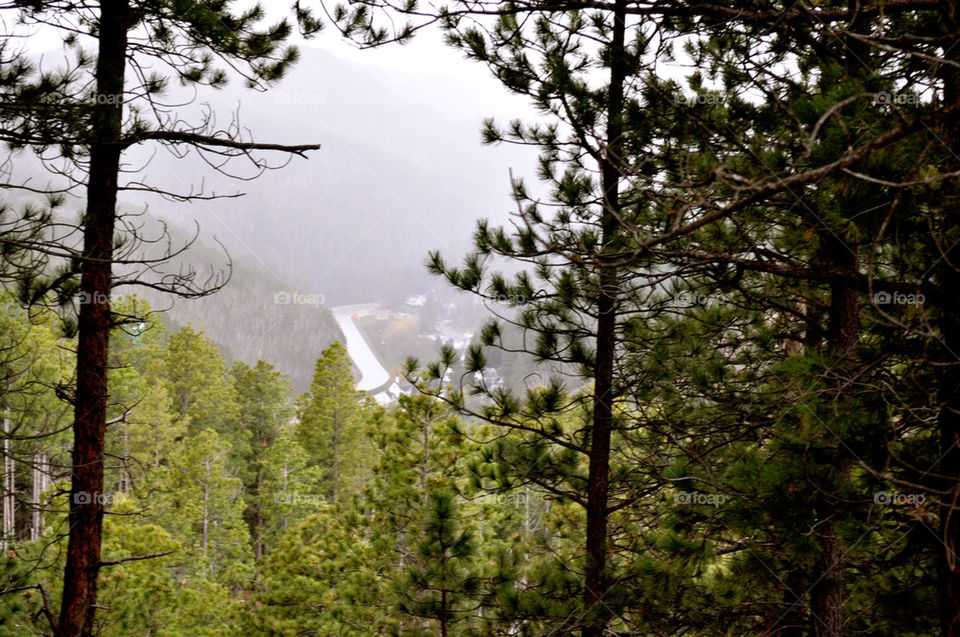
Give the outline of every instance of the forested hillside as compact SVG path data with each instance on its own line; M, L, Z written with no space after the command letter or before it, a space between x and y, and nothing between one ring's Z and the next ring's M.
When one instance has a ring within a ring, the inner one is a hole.
M207 272L222 272L230 281L214 294L189 301L178 300L152 290L140 292L166 325L174 329L188 325L205 332L228 360L254 361L263 359L278 367L299 391L305 390L312 376L314 363L320 352L332 343L343 338L322 295L309 294L271 270L265 268L242 250L235 256L218 244L215 249L202 240L177 228L167 230L173 244L186 247L186 252L164 265L171 270L202 266ZM149 257L162 258L157 249L145 251ZM157 221L151 220L150 226L156 229Z
M0 259L0 637L188 636L695 637L960 637L960 3L953 0L458 2L323 1L264 9L229 1L35 0L0 5ZM400 115L428 125L442 95L422 107L398 79L389 91L350 88L368 77L295 47L333 37L382 54L426 37L457 53L529 110L474 123L484 144L535 150L535 169L504 165L506 222L473 189L488 179L453 151L467 133L417 136ZM206 206L245 248L237 261L174 228L141 223L156 200L164 218L188 219L187 204ZM273 100L257 134L211 94L229 85ZM253 203L233 228L224 220L241 199L222 184L242 183ZM321 128L302 105L337 91ZM332 272L344 301L332 320L323 283ZM36 33L54 34L56 61L31 49ZM445 241L463 218L476 222L471 240ZM370 369L376 396L359 391L353 368ZM342 158L374 156L361 181ZM329 131L366 126L376 133L363 141ZM413 244L437 238L436 249L410 260ZM283 92L298 63L308 70Z

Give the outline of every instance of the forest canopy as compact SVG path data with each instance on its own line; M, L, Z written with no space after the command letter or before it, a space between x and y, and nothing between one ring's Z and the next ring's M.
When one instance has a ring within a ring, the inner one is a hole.
M0 224L0 371L3 377L3 570L0 581L0 635L571 635L960 636L960 221L960 6L948 0L872 2L449 2L370 0L293 5L289 18L269 24L262 9L211 3L103 1L98 7L43 1L0 7L11 18L62 30L67 62L59 71L32 62L28 45L6 36L0 49L0 134L14 161L28 155L68 181L60 190L8 180ZM313 36L323 28L362 47L395 47L430 30L536 110L536 120L483 121L483 143L528 146L539 154L535 174L509 174L514 216L505 226L479 218L468 254L426 254L426 268L442 286L479 299L490 315L465 348L445 342L432 360L408 359L397 399L381 405L356 389L349 349L338 341L319 351L309 389L296 397L286 374L265 360L228 360L193 327L170 328L128 287L212 301L229 276L168 267L181 254L171 242L147 238L117 209L118 192L143 191L185 202L208 196L198 191L169 192L127 175L124 152L143 143L193 151L225 173L238 162L261 171L323 151L315 139L292 145L255 141L242 126L220 126L212 115L190 125L160 100L171 80L206 90L239 78L252 89L271 91L298 60L293 33ZM83 191L85 210L75 222L63 222L63 191ZM153 242L166 248L150 258L137 247ZM493 366L513 366L506 384Z

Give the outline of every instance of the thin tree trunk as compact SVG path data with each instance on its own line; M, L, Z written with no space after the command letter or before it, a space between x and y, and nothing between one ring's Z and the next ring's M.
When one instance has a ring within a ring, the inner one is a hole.
M944 637L960 637L960 556L957 551L960 544L960 362L951 359L947 364L938 367L938 386L940 409L938 418L940 459L937 469L938 474L946 477L940 487L947 493L939 512L939 537L944 544L935 546L938 556L937 564L938 598L941 633ZM941 327L943 341L949 356L955 356L954 352L960 352L960 298L954 296L952 306L944 309ZM955 269L955 264L944 264L941 269L942 275L941 284L943 289L955 295L960 286L960 274Z
M441 637L448 637L448 620L447 597L447 591L443 590L441 593L441 614L440 619Z
M840 637L843 633L844 617L842 581L845 564L843 546L836 527L836 517L841 512L831 503L826 503L819 513L823 521L816 530L820 543L820 556L816 576L820 578L811 589L811 607L815 634L819 637ZM849 388L851 362L860 333L858 292L846 281L831 283L831 299L827 343L831 363L830 374L835 377L831 384L837 401L842 401ZM846 243L828 231L822 234L830 266L856 273L859 264L858 249ZM847 450L836 448L836 465L847 474L852 458L846 457Z
M960 637L960 533L960 362L956 359L960 348L960 279L955 250L945 258L938 259L937 278L946 300L942 313L940 329L949 364L938 366L938 384L940 459L936 472L946 479L935 487L948 492L939 511L939 537L944 544L935 546L937 555L938 611L942 637ZM947 66L942 72L944 77L944 104L954 104L960 101L960 72ZM955 159L960 151L960 119L954 114L945 123L944 137ZM944 16L948 32L955 32L960 26L960 3L953 1ZM958 211L954 209L945 214L945 226L942 231L942 236L951 236L958 222ZM960 193L954 185L949 193L954 203L960 197ZM954 161L944 170L958 170L960 161ZM956 60L959 52L951 51L951 57Z
M940 508L939 536L944 546L937 546L938 609L943 637L960 637L960 560L957 555L960 542L960 369L955 365L941 367L939 387L941 404L939 418L941 460L938 467L938 473L948 478L944 487L948 494ZM960 352L960 299L955 309L946 313L944 335L944 341L949 351ZM959 289L960 277L954 276L953 290Z
M608 587L606 567L608 523L609 469L613 412L613 381L616 344L617 298L617 273L601 264L602 269L599 275L600 287L597 302L598 315L594 377L594 406L590 444L587 495L586 563L584 582L584 610L583 637L601 637L609 620L609 611L603 601ZM610 244L618 232L620 206L619 189L620 172L616 163L622 155L616 150L621 146L623 95L625 76L624 52L626 0L617 0L614 10L614 21L610 55L611 60L607 119L607 146L601 166L601 184L604 199L601 217L604 245L614 249Z
M287 488L288 474L289 476L288 468L286 464L284 464L282 471L281 488L281 492L286 493L288 486ZM285 513L282 517L282 528L285 532L288 528L288 518Z
M32 486L32 500L33 506L31 526L30 539L34 541L40 539L44 522L44 518L41 501L42 495L48 488L47 459L46 454L38 454L35 458L34 464Z
M338 421L335 417L331 441L332 445L332 482L331 487L332 503L337 503L339 486L340 474L340 426Z
M11 453L11 441L9 437L11 429L11 420L4 416L3 423L3 505L3 513L2 536L0 542L5 550L10 542L14 541L16 528L15 521L15 494L16 490L14 462Z
M210 506L210 491L211 469L211 459L209 455L205 458L205 479L203 485L203 507L201 546L205 559L208 555L209 541Z
M99 24L99 45L96 73L98 99L92 120L86 215L83 220L84 234L81 269L81 302L78 320L76 387L74 410L71 491L68 541L60 617L56 632L57 637L88 637L93 631L102 536L105 432L108 393L107 377L114 228L122 125L122 102L127 46L128 0L102 0Z
M839 637L843 634L844 616L842 581L845 564L845 554L836 526L836 518L842 511L834 504L829 502L821 513L824 521L818 530L821 553L816 582L811 592L811 608L815 616L815 634L821 637ZM854 350L860 337L859 292L845 280L831 283L827 344L832 367L830 373L836 379L831 383L836 402L844 401L852 381ZM822 235L822 244L829 265L852 275L859 273L859 247L850 244L828 228ZM871 48L867 44L848 37L843 42L845 52L844 61L848 77L862 78L873 72L867 65L871 57ZM847 450L841 449L835 445L836 465L845 476L849 476L850 466L853 461ZM869 20L859 16L850 24L853 32L866 32L869 28ZM859 6L858 0L848 0L848 8L854 12ZM829 434L836 441L835 433Z
M429 443L430 421L428 416L424 421L422 429L422 439L421 462L419 473L419 481L421 497L421 508L427 507L427 485L429 452Z
M123 433L123 452L124 464L119 486L119 490L124 494L128 494L131 488L130 471L130 448L129 425L124 422Z
M255 505L255 520L254 524L255 536L255 556L259 565L259 559L263 557L264 552L263 533L265 520L263 513L262 497L263 485L263 465L258 461L255 492L256 496Z

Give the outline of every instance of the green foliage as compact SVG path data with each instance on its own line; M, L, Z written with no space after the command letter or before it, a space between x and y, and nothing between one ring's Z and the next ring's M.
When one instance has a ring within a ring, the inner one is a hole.
M246 587L252 577L252 557L249 530L243 519L243 482L229 473L227 460L230 453L230 445L211 429L206 429L191 439L178 442L170 456L156 502L150 502L160 524L171 531L176 530L184 545L176 567L179 578L208 580L236 590Z
M310 388L297 402L297 440L309 456L311 464L323 468L322 485L324 496L333 503L359 488L364 478L368 449L363 440L361 424L364 416L364 394L355 390L355 384L351 371L352 364L343 345L336 341L321 353Z
M167 338L133 323L115 328L111 380L112 452L126 461L126 473L112 476L106 544L101 632L105 634L541 635L573 632L713 635L818 634L830 603L849 634L930 635L938 630L934 605L950 615L951 563L943 550L960 530L949 499L960 475L957 289L957 108L960 80L942 47L956 33L955 19L931 6L878 15L875 7L820 2L815 22L806 8L763 4L722 7L662 3L631 12L620 2L591 8L504 4L501 10L451 3L435 10L450 44L491 69L506 89L527 97L542 117L537 122L484 123L483 140L536 146L542 194L513 179L519 217L512 229L478 222L472 251L457 268L434 252L428 269L458 289L482 296L498 310L463 357L448 345L423 369L412 359L406 369L422 393L382 410L364 404L342 344L323 350L309 390L292 409L283 377L267 363L227 365L211 343L189 328ZM15 427L13 457L64 456L54 399L66 379L58 341L43 316L33 325L11 302L0 310L6 415ZM0 634L42 632L45 589L55 597L64 515L47 503L39 540L15 532L3 561ZM226 55L252 63L253 81L274 79L296 55L282 47L289 25L257 30L259 8L234 16L223 3L205 11L170 5L191 34L205 34ZM345 31L375 44L412 35L410 23L389 32L375 19L384 4L371 0L336 8L331 15ZM70 80L57 77L35 86L18 81L32 72L23 63L0 70L0 79L19 86L3 104L58 103ZM603 623L583 626L590 551L603 547ZM497 387L483 376L487 366L509 367L519 352L543 362L541 372ZM224 75L202 54L182 64L182 80L220 84ZM676 39L695 66L686 77L663 77L661 66L677 59ZM140 25L163 46L179 41L161 22ZM391 8L405 17L430 17L413 1ZM48 121L23 122L23 127L46 136ZM609 449L598 424L609 406ZM116 307L126 316L140 313L132 298ZM146 81L150 93L164 90L160 76ZM37 478L16 475L11 492ZM140 113L132 111L134 130L147 129ZM899 101L876 100L899 89ZM27 280L25 296L42 290Z
M164 368L163 375L168 384L174 412L179 420L186 425L188 435L195 435L207 428L213 429L221 435L234 436L242 434L236 427L239 416L236 387L225 362L218 350L202 335L188 326L170 336L163 357Z
M271 551L264 565L263 590L254 602L259 610L255 618L258 631L267 634L321 634L353 636L394 634L390 628L394 621L384 604L386 579L392 575L389 571L380 571L377 567L382 558L377 549L362 532L366 522L358 516L335 506L322 506L320 511L309 516L288 531Z

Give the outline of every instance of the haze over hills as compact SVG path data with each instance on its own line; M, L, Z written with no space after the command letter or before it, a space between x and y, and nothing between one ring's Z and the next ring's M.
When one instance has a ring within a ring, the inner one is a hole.
M476 219L483 217L505 223L514 207L509 190L509 175L532 177L535 173L535 154L521 147L483 147L479 133L483 118L495 115L500 122L532 115L522 100L507 95L498 83L464 61L464 69L480 72L457 77L443 72L397 70L351 61L319 49L303 46L301 59L286 78L265 92L249 91L237 79L223 90L170 88L167 101L186 127L212 113L219 128L227 128L236 116L246 139L289 144L320 143L323 148L249 181L234 179L215 171L194 152L181 159L154 145L133 148L126 154L124 183L143 182L175 193L245 194L241 197L183 203L136 191L120 192L120 206L127 211L141 211L149 229L160 219L169 222L175 250L200 230L196 245L162 269L171 273L190 266L213 272L233 262L233 278L224 289L204 299L186 300L130 288L119 291L144 295L173 328L188 324L203 331L228 357L254 362L260 357L276 365L300 389L305 389L321 349L342 336L328 309L337 305L380 302L384 308L401 309L409 296L428 294L446 304L458 296L442 281L428 275L423 264L429 250L439 249L454 262L469 250ZM26 154L17 168L42 184L52 179ZM247 178L258 175L252 163L238 158L225 166L230 174ZM461 329L472 329L483 314L474 301L460 300L466 309ZM275 304L275 294L300 294L312 303ZM69 216L82 214L82 190L67 205ZM275 166L286 160L282 153L260 153L257 157Z
M456 261L469 249L474 224L480 216L505 221L513 206L509 192L509 166L516 176L533 174L533 153L514 147L483 147L478 133L484 116L497 115L503 120L529 113L518 99L516 112L504 114L505 95L494 80L486 85L438 73L393 71L346 60L316 48L303 47L302 58L286 79L265 92L249 91L236 81L222 91L204 90L193 105L176 109L186 123L194 123L207 108L222 128L236 114L247 136L259 141L293 144L320 143L323 148L249 182L232 179L211 169L194 154L181 159L155 147L132 150L127 161L131 167L145 166L146 182L174 192L245 193L243 197L194 202L186 205L131 191L120 195L124 204L170 222L180 244L199 227L199 242L169 268L188 264L215 269L226 264L227 258L215 245L221 241L234 265L233 279L222 291L200 300L169 299L147 294L154 306L169 307L164 320L174 327L189 324L203 330L229 357L254 362L260 357L278 366L299 389L305 389L321 349L342 336L327 309L338 305L375 302L398 308L407 297L430 292L452 295L443 282L427 275L423 263L429 249L439 249ZM274 294L298 294L313 300L316 305L274 303ZM227 166L232 175L249 176L257 174L248 161L235 160ZM261 153L274 166L285 159L281 154ZM171 103L179 99L184 89L171 90Z
M204 92L222 125L237 106L242 126L258 141L323 144L322 149L248 183L233 181L202 166L195 156L177 160L160 151L147 170L152 182L180 192L201 181L208 192L246 192L243 198L194 203L189 206L157 206L157 215L183 226L199 220L204 240L216 235L234 258L255 262L277 279L293 282L301 292L324 297L326 305L401 299L439 284L425 273L423 262L428 250L439 249L456 260L468 249L474 224L480 216L505 221L511 209L508 166L518 175L532 175L534 156L523 149L481 146L479 131L483 116L502 112L503 96L484 93L484 88L449 76L420 73L396 73L343 60L323 51L304 47L302 59L287 78L264 94L243 90L238 85L221 92ZM232 169L248 176L251 167L238 160ZM275 163L283 158L267 154Z

